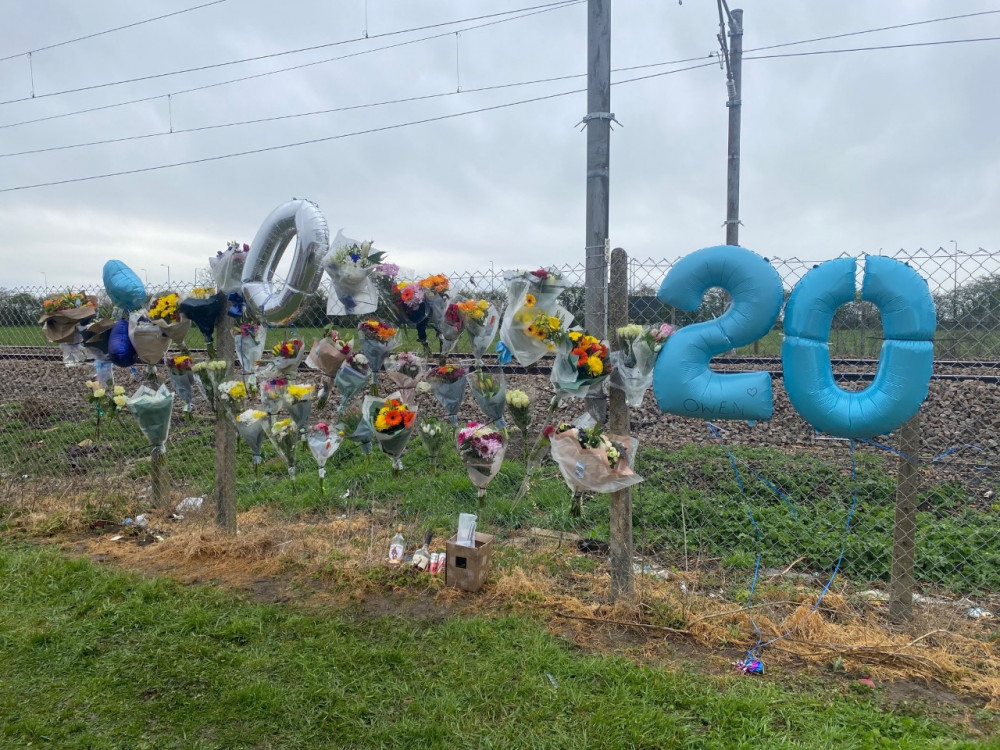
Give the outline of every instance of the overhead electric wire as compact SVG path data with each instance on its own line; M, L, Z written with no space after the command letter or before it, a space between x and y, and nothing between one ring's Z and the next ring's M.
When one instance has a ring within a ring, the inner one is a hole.
M356 131L294 142L170 163L101 174L5 188L0 188L0 193L40 188L150 172L182 166L187 166L298 147L398 129L423 124L431 123L553 99L585 92L585 88L572 90L442 115ZM611 83L612 86L656 78L706 67L715 66L714 61L675 70L656 73Z
M139 21L55 43L0 58L0 62L48 50L73 43L124 30L197 10L227 2L229 0L213 0L206 3Z
M84 86L1 101L0 105L16 103L162 78L279 57L376 39L423 31L521 13L525 15L504 19L510 21L579 4L587 0L560 0L550 3L433 24L343 40L224 62L205 65ZM296 69L369 53L366 51L286 68L215 84L220 85ZM426 37L420 41L448 36L457 32L451 31L444 34ZM403 44L381 47L371 51L394 48ZM484 24L459 31L481 28L492 24ZM190 93L193 89L173 93Z
M941 40L890 45L882 45L866 47L833 49L834 50L821 50L769 55L744 55L743 60L761 60L811 56L844 53L889 50L922 47L982 42L1000 41L1000 36L986 37L963 39Z

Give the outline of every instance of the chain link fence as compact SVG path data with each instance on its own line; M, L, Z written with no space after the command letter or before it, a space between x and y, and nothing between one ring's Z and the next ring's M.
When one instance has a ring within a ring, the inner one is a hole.
M768 423L719 422L714 435L703 421L660 414L651 393L631 414L631 433L641 441L637 470L646 480L633 490L636 548L648 570L703 570L722 589L745 587L760 576L798 576L822 582L835 570L854 585L884 587L890 576L899 444L897 432L873 444L823 438L798 416L782 390L780 318L773 331L754 344L723 354L712 363L720 371L768 370L774 379L775 413ZM937 305L936 359L929 397L921 410L915 575L926 594L969 595L995 600L1000 592L1000 501L996 496L1000 388L1000 254L924 252L890 254L916 268L928 280ZM5 375L0 382L0 510L29 507L47 497L76 498L81 505L138 507L151 499L151 449L129 413L104 420L99 440L85 382L94 377L93 363L65 366L59 348L46 342L38 321L42 301L52 289L19 288L0 291L0 357ZM213 417L205 399L196 397L191 415L176 402L168 444L171 501L212 495L215 462ZM863 388L875 375L882 334L878 311L859 300L838 310L830 340L836 381L846 389ZM628 312L632 322L686 325L721 315L729 301L722 290L710 290L696 313L661 304L655 295L671 264L667 261L630 259ZM292 326L268 331L268 347L286 338L301 338L308 347L329 324L324 291L310 299ZM504 273L492 269L451 274L452 291L504 303ZM281 502L256 474L243 445L238 452L239 503L243 509L258 501ZM560 269L570 285L560 301L581 322L584 316L585 270L583 263ZM165 366L115 368L115 382L131 393L144 381L171 382ZM538 369L507 368L508 386L529 390L542 407L547 381L544 365ZM595 536L607 535L607 500L590 499L582 519L566 519ZM771 259L788 292L817 260ZM203 358L204 339L193 329L185 342L197 359ZM302 368L296 381L321 385L319 373ZM101 288L82 289L98 297L103 315L112 312ZM476 404L467 396L460 418L478 418ZM334 420L335 399L313 417ZM517 476L491 494L514 494ZM338 317L334 324L349 331L358 320ZM559 412L568 420L582 409L578 403ZM435 413L435 402L423 395L422 412ZM192 285L172 284L168 290L185 294Z

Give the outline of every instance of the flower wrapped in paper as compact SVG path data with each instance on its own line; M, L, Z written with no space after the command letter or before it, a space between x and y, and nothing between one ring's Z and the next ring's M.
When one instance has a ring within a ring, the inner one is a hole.
M98 315L97 299L80 292L68 292L44 300L42 306L42 314L38 322L42 325L44 335L49 342L58 344L65 343L74 343L80 333L79 329Z
M109 387L97 381L87 381L85 385L89 390L87 399L94 409L96 418L96 431L95 436L98 441L101 437L101 426L103 418L113 418L120 409L124 408L127 402L124 388L120 386L113 386Z
M253 457L252 462L255 468L261 463L262 459L261 451L266 432L269 416L266 411L247 409L236 416L236 428L239 435L251 448Z
M252 380L256 371L256 363L261 360L266 342L266 327L250 323L244 323L233 329L233 338L237 360L245 377Z
M550 436L551 454L568 486L575 492L611 493L620 490L642 481L642 477L635 474L633 468L638 441L631 437L603 434L600 423L585 429L562 423Z
M225 251L218 251L215 257L210 257L209 262L211 273L216 286L225 295L242 292L242 280L245 263L249 253L249 245L230 240Z
M323 338L315 340L305 360L307 367L320 372L328 378L334 378L337 372L347 358L354 350L353 339L346 341L340 338L337 330L330 330Z
M520 364L527 366L534 363L553 350L554 345L529 329L540 316L559 318L567 327L573 316L558 304L558 297L566 285L560 274L554 269L541 268L534 271L504 272L508 287L507 304L500 326L501 343L498 347L502 357L514 356Z
M194 375L192 371L192 362L190 356L184 355L179 355L167 358L166 362L175 394L184 404L184 412L189 415L194 409L193 403Z
M478 496L481 500L485 496L486 488L500 469L506 452L507 440L503 432L487 425L472 421L458 432L456 439L459 454L470 479L478 489Z
M155 365L163 359L172 342L166 332L143 312L135 312L129 315L128 324L128 335L137 354L139 360L147 364Z
M510 416L514 424L523 435L527 435L527 431L532 421L531 408L531 400L527 393L522 390L516 389L511 389L506 392L505 398Z
M331 278L331 290L328 296L327 314L331 316L356 315L367 315L375 312L378 306L378 293L372 278L377 266L383 262L385 252L374 250L372 241L361 242L345 237L340 229L331 244L329 251L322 261L322 265Z
M307 433L306 440L311 453L317 464L320 484L320 491L324 491L325 466L329 458L334 454L344 438L336 428L331 429L326 423L321 422L312 426Z
M191 367L202 395L207 399L214 411L219 387L225 376L227 364L224 360L211 360L197 363Z
M372 396L365 397L362 407L362 416L382 451L392 458L392 465L395 470L403 469L401 460L413 432L417 410L413 410L400 399L397 392L384 399Z
M433 394L448 415L453 426L457 426L457 415L463 401L467 384L467 372L466 368L453 365L444 365L430 370L426 377L426 381L430 384Z
M401 340L398 329L380 320L372 318L363 321L358 324L358 330L361 342L361 350L368 360L369 370L373 378L373 382L377 384L378 374L387 355L400 344Z
M179 303L179 296L174 292L169 292L151 300L148 306L147 315L148 319L154 323L172 343L178 346L182 345L185 337L191 326L191 321L183 317L178 309Z
M477 365L481 365L483 357L495 337L499 321L499 315L496 309L486 299L469 299L456 302L456 308L462 322L462 328L468 334L473 352Z
M418 430L418 434L433 465L436 466L445 449L451 442L454 436L454 431L451 426L435 417L428 417L421 420Z
M178 306L178 310L185 316L192 321L204 337L210 356L214 356L214 334L216 324L226 302L226 295L217 291L212 287L196 287L191 292Z
M275 422L266 427L267 435L277 451L287 463L289 475L294 483L296 472L296 453L299 440L299 429L291 418L286 418Z
M674 329L670 325L663 323L650 328L635 324L616 329L620 350L611 353L612 374L609 381L610 387L625 391L626 403L630 406L640 406L646 390L651 386L653 378L653 369L657 355L666 340Z
M284 378L273 378L264 382L261 391L261 401L267 413L273 415L279 413L284 409L287 402L286 395L289 384L288 380Z
M141 430L155 451L165 453L171 418L174 396L163 384L156 391L142 384L132 396L126 399L126 403L133 414L136 418Z
M350 399L364 388L368 381L369 373L369 366L368 359L364 354L355 353L350 355L338 371L334 381L335 385L341 393L341 402L337 413L344 414Z
M490 424L501 429L506 427L504 416L506 405L506 383L502 372L498 369L495 373L487 372L481 369L477 369L469 374L468 378L469 386L475 400L485 415Z
M595 388L599 388L610 374L610 360L608 346L587 333L579 331L567 331L556 334L557 346L550 378L559 395L578 397L582 398Z
M415 390L417 385L423 378L427 371L423 359L413 352L401 352L389 356L385 362L385 369L388 377L399 390L403 401L407 403L413 403L415 399Z
M289 414L301 433L305 432L311 412L312 404L315 393L315 386L308 384L303 385L295 384L289 384L285 392L286 406Z
M300 365L306 354L301 338L285 339L272 347L271 352L273 359L260 369L261 378L271 379L276 377L293 378L298 370Z

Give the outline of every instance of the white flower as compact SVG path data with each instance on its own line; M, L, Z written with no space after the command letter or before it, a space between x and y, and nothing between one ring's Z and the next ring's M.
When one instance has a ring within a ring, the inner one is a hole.
M427 394L432 392L432 386L426 381L420 381L416 386L416 392L423 394Z
M355 355L354 360L356 364L364 366L370 364L368 359L365 355L359 353L359 354Z

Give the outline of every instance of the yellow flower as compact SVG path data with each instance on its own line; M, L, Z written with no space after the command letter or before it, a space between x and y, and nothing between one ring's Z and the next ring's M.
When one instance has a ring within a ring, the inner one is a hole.
M125 390L124 387L120 386L115 386L114 389L114 395L118 396L123 395L125 394Z
M602 374L604 369L603 361L595 355L591 355L588 359L588 367L592 375L595 376Z
M237 382L229 391L230 396L234 399L239 400L245 399L247 396L247 391L245 385L241 382Z
M535 296L529 293L530 294L526 294L525 301L525 305L528 307L533 307L536 302Z
M484 299L480 299L477 303L478 308L484 311L488 309L489 303Z
M581 338L583 334L578 331L570 331L568 334L570 340L574 343L578 342Z
M310 385L297 385L293 384L288 386L287 391L288 395L297 400L301 400L309 396L314 391L314 386Z
M124 395L117 395L112 399L118 408L124 408L126 404L127 400Z
M105 397L107 391L103 388L95 389L93 394L95 398L99 399Z
M388 428L388 424L385 415L380 412L375 421L375 427L377 431L382 432L386 431Z
M558 317L552 316L548 316L548 324L550 328L554 331L558 331L561 325L561 321Z

